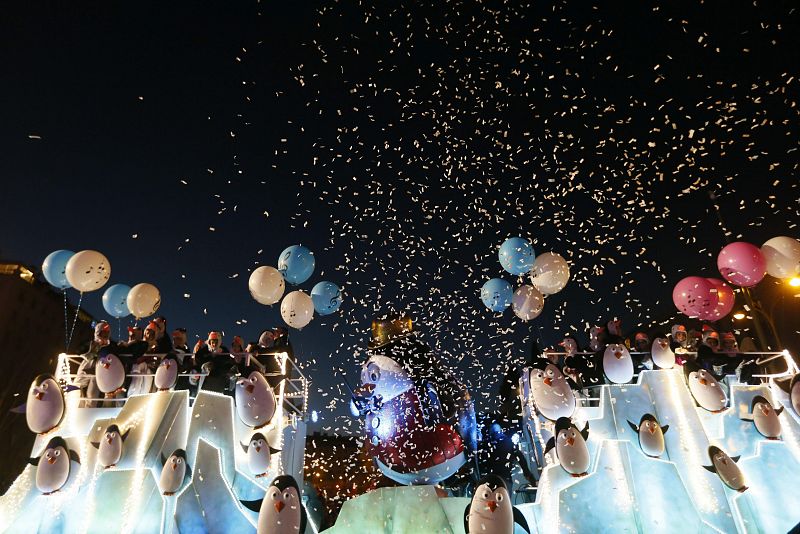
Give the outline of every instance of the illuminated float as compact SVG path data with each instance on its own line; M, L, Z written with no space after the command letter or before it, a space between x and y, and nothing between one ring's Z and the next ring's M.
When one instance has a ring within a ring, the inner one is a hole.
M172 533L201 532L238 533L258 531L260 508L251 506L265 497L280 476L285 486L288 478L302 486L306 428L305 418L308 382L287 352L275 352L264 376L247 375L240 380L243 391L232 396L203 389L204 375L199 375L199 390L193 397L188 390L174 390L175 375L160 379L174 361L166 357L153 375L160 391L128 397L108 395L101 399L81 399L81 391L72 386L73 370L82 360L81 356L59 355L55 376L39 376L31 385L25 412L30 429L38 433L31 454L31 461L0 500L0 532L57 533L112 532ZM104 389L115 390L121 379L114 367L118 358L102 360L97 372L115 371L114 375L96 377ZM272 514L294 518L301 503L298 498L282 512L272 509ZM267 393L258 389L271 378L276 386ZM235 402L248 402L248 408L237 413Z

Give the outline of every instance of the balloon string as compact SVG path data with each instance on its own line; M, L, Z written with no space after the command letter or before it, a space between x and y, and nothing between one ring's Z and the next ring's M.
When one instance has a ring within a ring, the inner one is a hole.
M121 317L117 317L118 321L118 340L121 340Z
M63 291L64 310L65 332L65 351L68 351L69 341L69 333L68 308L67 289L63 287L62 293Z
M78 319L80 308L82 301L83 293L81 290L78 303L76 308L75 317L70 331L69 338L67 344L67 352L71 343L76 325Z

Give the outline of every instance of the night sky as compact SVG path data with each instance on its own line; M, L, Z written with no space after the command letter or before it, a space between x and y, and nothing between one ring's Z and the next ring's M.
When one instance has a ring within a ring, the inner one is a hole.
M707 196L716 191L731 237L760 244L775 235L799 236L798 81L800 66L800 17L792 3L574 2L406 2L214 2L76 4L20 2L7 6L0 22L0 60L5 72L0 110L1 257L38 266L53 249L98 249L111 260L113 283L153 282L160 290L169 327L187 326L192 340L215 328L253 340L263 328L282 324L277 306L261 307L247 293L248 274L258 265L275 265L283 248L300 242L315 251L317 268L304 290L325 279L344 286L345 301L339 314L316 319L291 339L314 383L312 407L323 411L322 428L345 431L351 424L327 411L342 413L346 398L332 370L342 368L354 382L366 346L370 321L376 314L403 310L415 318L422 333L486 401L506 366L520 363L535 335L550 345L571 331L585 344L588 324L618 315L628 330L677 316L671 297L672 286L686 274L716 276L716 254L726 241ZM556 251L571 263L572 278L565 291L548 298L543 315L529 323L487 312L477 295L485 279L502 275L496 247L513 234L531 238L537 252ZM799 302L768 277L756 291L765 299L781 295L775 311L790 346L800 340L793 318ZM84 306L98 318L105 318L99 291L85 296Z

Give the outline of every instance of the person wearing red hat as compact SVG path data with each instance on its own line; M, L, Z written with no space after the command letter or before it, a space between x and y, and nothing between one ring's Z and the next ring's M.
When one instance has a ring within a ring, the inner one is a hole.
M222 343L222 334L217 331L210 331L206 340L195 352L195 360L197 365L199 365L202 372L208 374L203 384L203 388L222 393L225 389L227 382L224 375L234 362L228 350Z

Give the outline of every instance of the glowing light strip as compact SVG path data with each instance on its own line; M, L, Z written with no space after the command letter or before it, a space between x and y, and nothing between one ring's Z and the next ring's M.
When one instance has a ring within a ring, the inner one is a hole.
M142 497L142 488L145 477L148 473L152 473L151 469L143 466L144 458L153 440L147 439L140 439L135 457L135 472L129 493L132 498L126 499L122 514L122 533L132 532L135 528L138 520ZM151 393L144 407L136 412L133 418L133 427L143 421L144 426L142 432L142 436L152 436L154 425L159 424L163 421L163 413L160 418L153 411L158 402L158 393Z

